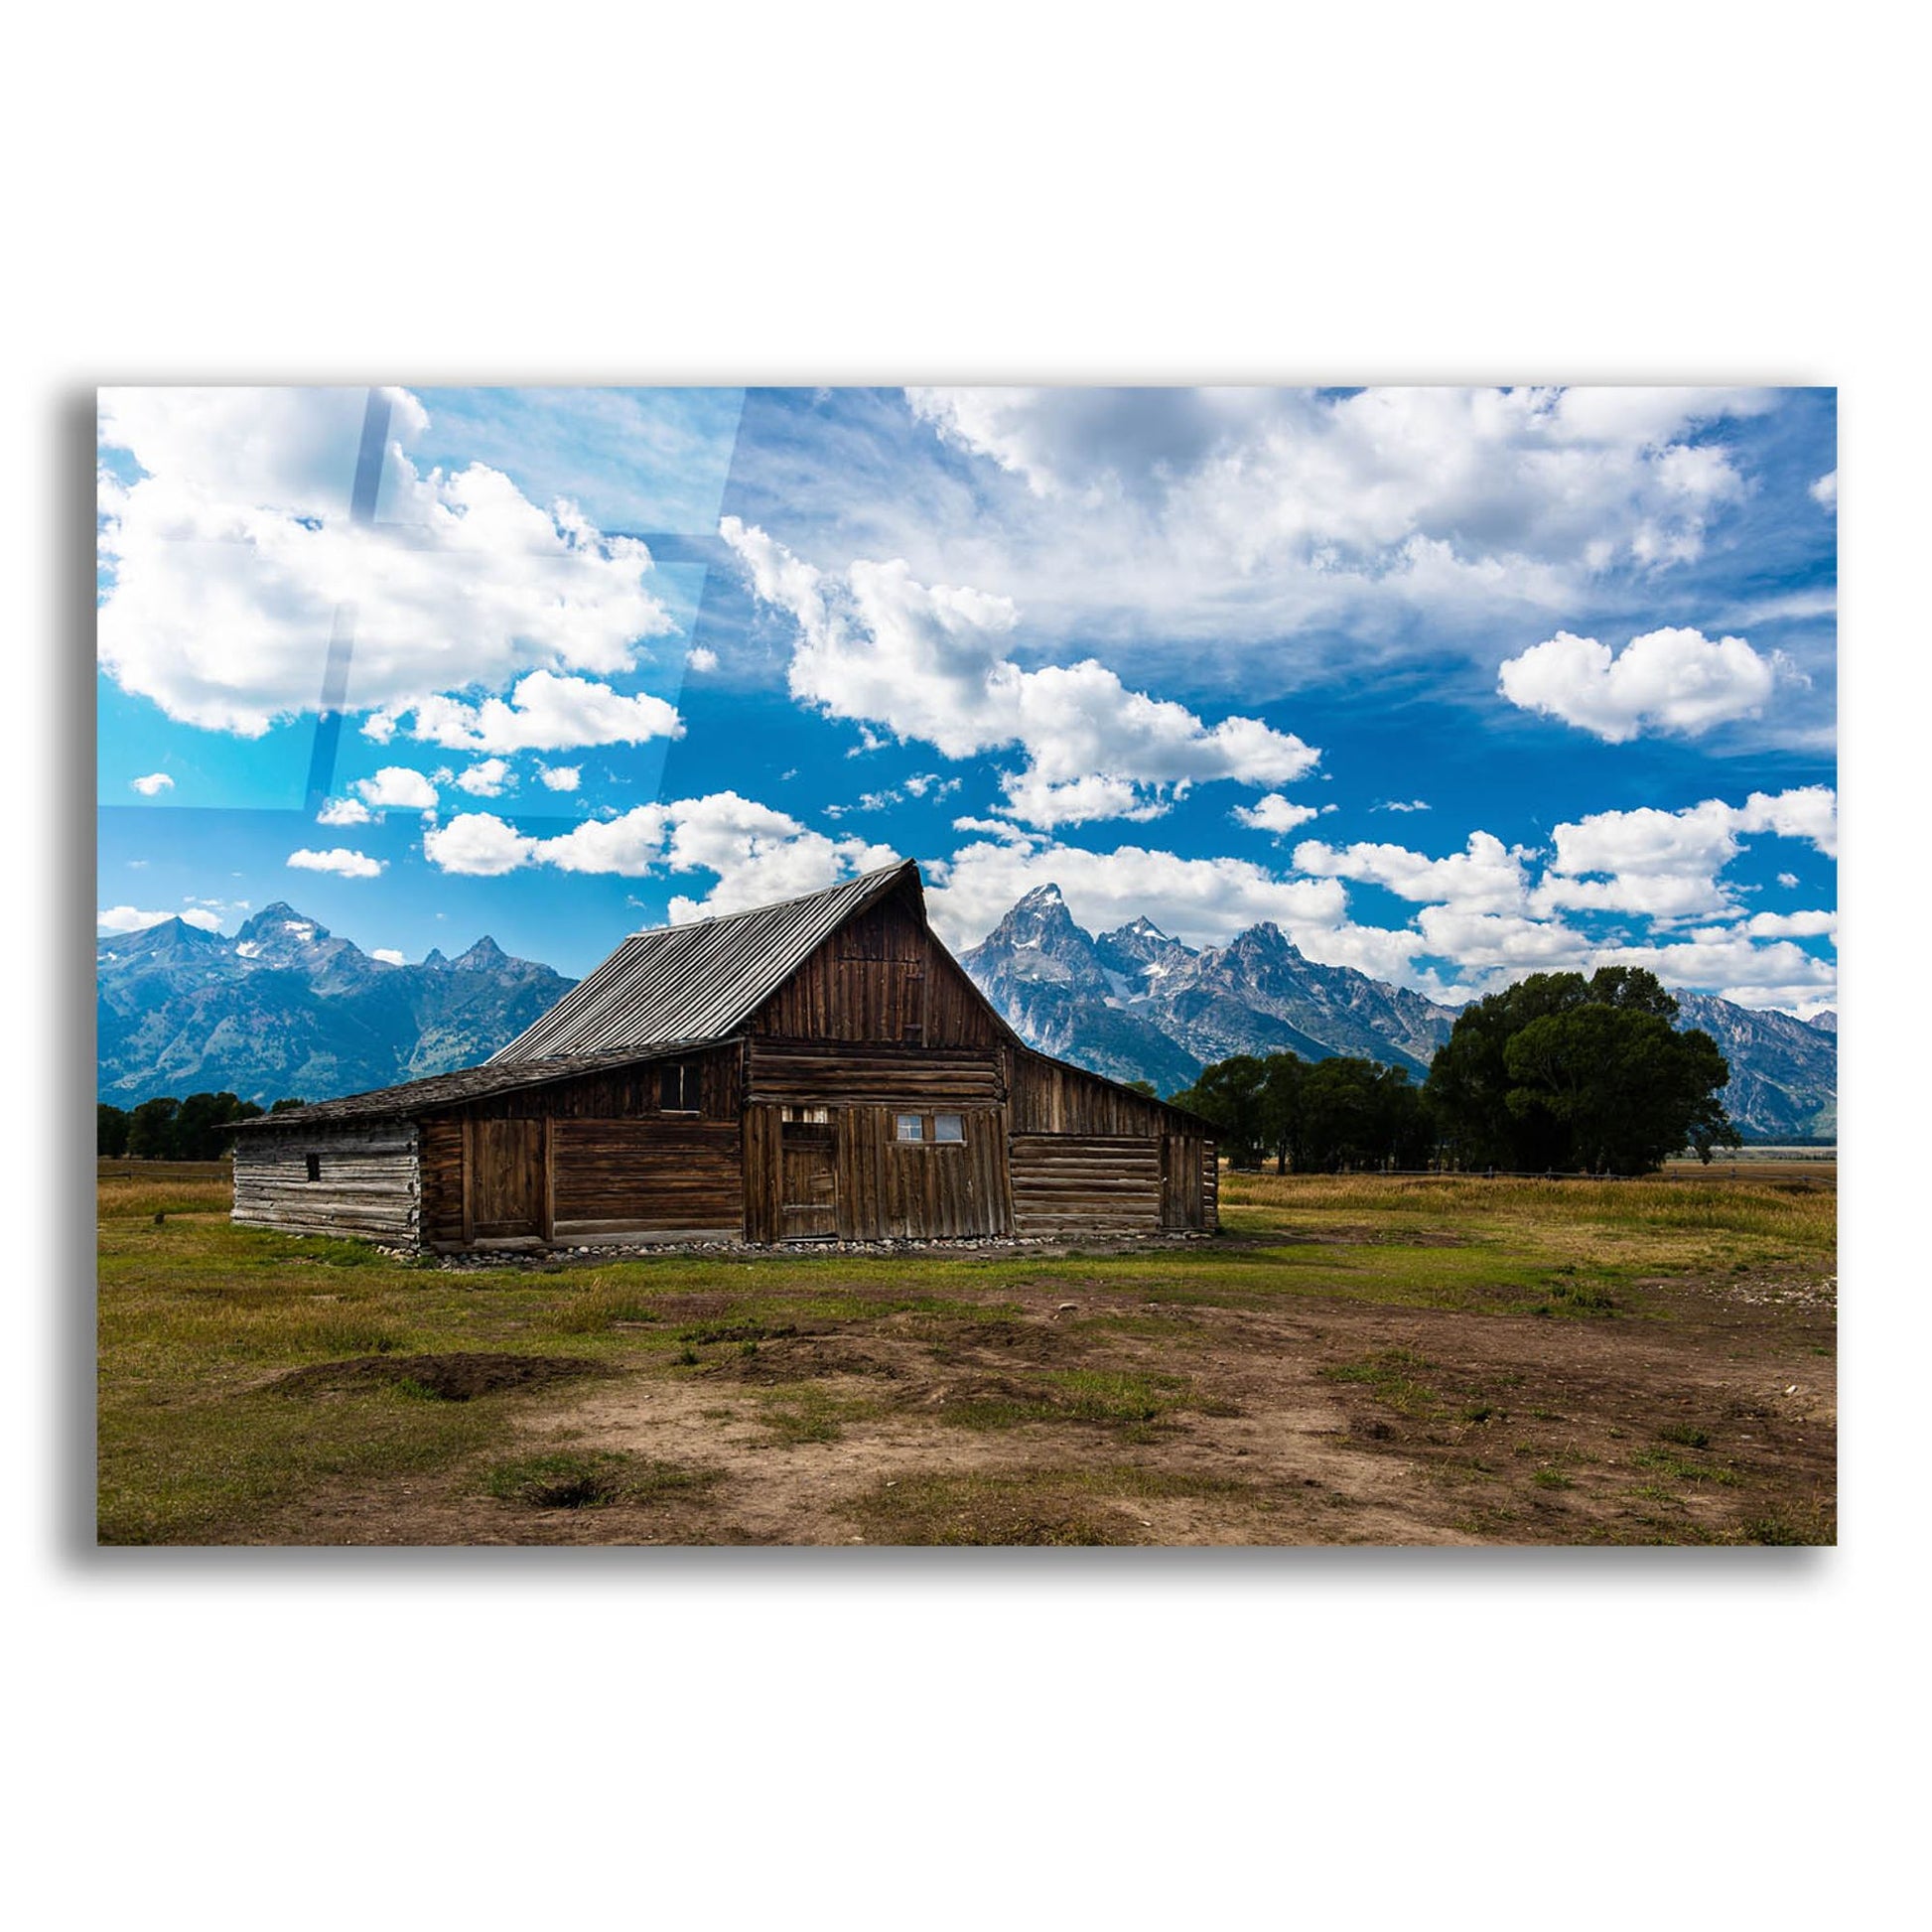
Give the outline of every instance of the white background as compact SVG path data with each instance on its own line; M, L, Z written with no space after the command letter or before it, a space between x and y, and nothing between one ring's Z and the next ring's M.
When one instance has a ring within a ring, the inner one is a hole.
M13 42L6 112L8 630L15 1052L33 1071L11 1114L10 1605L12 1895L35 1924L1172 1923L1862 1925L1890 1920L1922 1795L1926 1273L1916 1214L1922 1117L1925 449L1923 60L1869 9L1429 7L1062 9L697 8L676 23L632 9L88 7ZM1137 380L1743 380L1841 384L1844 601L1844 1504L1837 1552L691 1553L91 1553L86 980L91 877L90 475L71 455L98 380L841 381L1106 378Z

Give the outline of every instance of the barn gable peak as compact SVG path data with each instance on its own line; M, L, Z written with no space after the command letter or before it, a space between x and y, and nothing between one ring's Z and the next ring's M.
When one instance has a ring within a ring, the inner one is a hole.
M726 1036L742 1026L772 992L841 925L906 886L924 906L917 863L908 860L876 870L817 893L729 914L636 932L548 1013L493 1056L489 1064L584 1054Z

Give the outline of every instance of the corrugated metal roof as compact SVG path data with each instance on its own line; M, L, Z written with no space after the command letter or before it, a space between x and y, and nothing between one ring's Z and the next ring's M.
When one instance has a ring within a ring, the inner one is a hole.
M246 1130L369 1118L410 1118L445 1106L488 1097L611 1066L647 1061L702 1042L667 1042L652 1050L530 1059L508 1065L486 1064L261 1116L239 1125Z
M905 880L920 888L916 864L907 860L812 895L706 920L635 933L532 1027L492 1056L489 1065L725 1037L741 1025L837 926Z

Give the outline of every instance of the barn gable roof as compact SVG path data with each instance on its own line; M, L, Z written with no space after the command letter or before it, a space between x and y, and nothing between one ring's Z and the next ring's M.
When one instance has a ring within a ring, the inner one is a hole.
M741 1026L837 927L904 883L921 892L916 863L906 860L811 895L720 917L635 933L536 1023L492 1056L487 1065L650 1047L669 1042L722 1038Z

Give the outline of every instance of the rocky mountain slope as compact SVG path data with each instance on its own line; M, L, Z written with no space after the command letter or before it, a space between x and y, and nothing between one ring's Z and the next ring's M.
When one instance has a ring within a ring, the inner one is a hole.
M486 936L453 960L433 951L419 966L380 961L280 901L253 915L232 938L173 920L131 934L101 935L97 941L97 1097L124 1107L157 1094L227 1090L265 1106L286 1095L318 1101L473 1064L494 1051L552 1006L575 983L544 965L509 957Z
M1453 1025L1455 1011L1354 971L1311 962L1272 922L1249 927L1220 948L1193 949L1165 934L1146 917L1096 937L1075 924L1057 888L1047 885L1021 898L982 943L960 956L967 970L1029 1043L1118 1079L1148 1078L1165 1094L1190 1083L1203 1064L1235 1054L1289 1050L1311 1059L1347 1054L1405 1067L1419 1081ZM1700 995L1681 993L1679 1024L1709 1031L1732 1067L1725 1103L1742 1133L1755 1140L1830 1135L1836 1132L1836 1016L1825 1027Z

